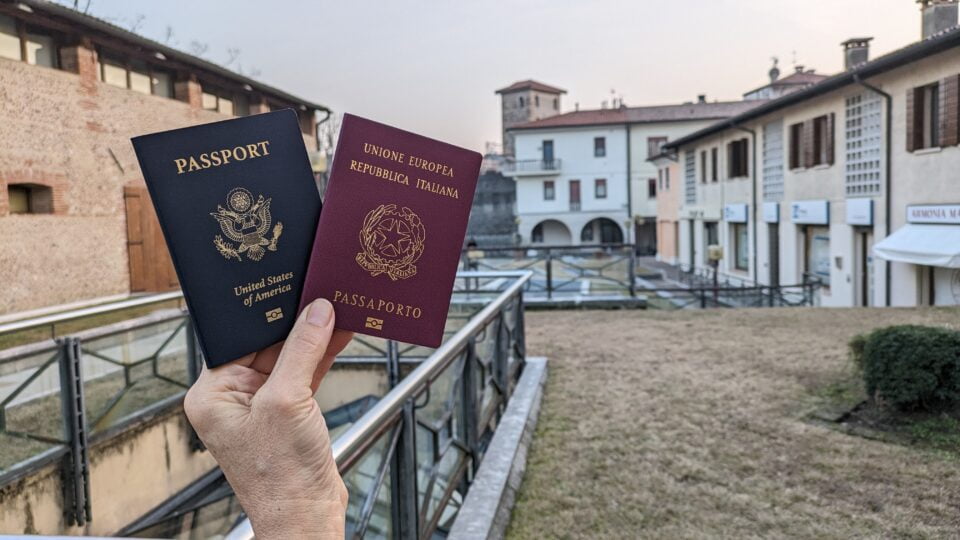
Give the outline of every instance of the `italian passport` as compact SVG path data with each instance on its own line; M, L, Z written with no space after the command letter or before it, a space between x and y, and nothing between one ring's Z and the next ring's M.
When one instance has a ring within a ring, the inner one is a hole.
M285 110L136 137L132 141L188 306L207 365L212 368L285 339L294 324L321 203L295 112Z
M345 113L332 166L324 207L317 229L300 307L322 296L333 303L338 328L435 348L441 343L482 156L465 149Z

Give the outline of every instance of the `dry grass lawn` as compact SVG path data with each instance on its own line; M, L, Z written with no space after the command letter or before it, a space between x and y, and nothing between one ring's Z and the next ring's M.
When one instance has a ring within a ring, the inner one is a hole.
M960 326L960 310L942 309L791 309L680 311L582 311L527 313L528 352L549 357L549 378L524 480L507 537L515 538L960 538L960 461L955 453L929 451L852 436L809 421L808 414L818 406L817 391L850 374L845 342L855 333L890 324L913 323Z

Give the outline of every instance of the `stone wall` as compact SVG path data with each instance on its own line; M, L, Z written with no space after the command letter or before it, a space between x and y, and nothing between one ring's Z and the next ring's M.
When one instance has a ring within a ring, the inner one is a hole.
M143 94L105 84L97 80L91 51L80 46L63 49L64 65L75 72L46 68L0 58L0 243L0 314L128 292L129 283L123 186L143 183L129 137L152 132L226 119L225 115L200 109L197 104ZM10 215L6 189L9 183L31 183L53 188L53 214ZM176 88L189 96L200 90L196 82L185 81ZM309 149L316 147L312 136L304 135Z

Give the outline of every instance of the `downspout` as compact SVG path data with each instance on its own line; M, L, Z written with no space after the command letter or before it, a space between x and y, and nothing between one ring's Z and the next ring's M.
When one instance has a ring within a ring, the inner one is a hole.
M885 217L885 235L889 236L891 232L891 205L892 145L892 120L893 104L891 95L861 79L858 73L854 73L854 79L855 83L882 96L886 100L886 105L885 166L885 185L884 189ZM885 307L891 307L891 264L890 260L885 260Z
M627 209L628 221L626 238L629 244L632 237L634 245L634 252L637 252L636 239L633 234L634 228L632 209L632 185L631 162L631 140L630 125L625 122L626 144L626 167Z
M758 246L757 240L759 229L757 221L757 139L755 130L752 129L734 125L735 128L750 134L752 142L752 160L753 164L750 173L752 183L751 198L751 220L753 224L752 246L753 278L755 286L760 283L757 264Z

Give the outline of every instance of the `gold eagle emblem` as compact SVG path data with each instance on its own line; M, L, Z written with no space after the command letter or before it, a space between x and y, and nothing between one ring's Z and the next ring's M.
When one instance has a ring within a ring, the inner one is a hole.
M267 251L277 251L277 243L282 233L283 227L282 222L277 222L272 231L272 238L266 238L271 226L272 218L270 209L271 199L259 195L255 200L251 192L244 188L238 187L230 191L227 196L227 209L218 204L217 211L210 214L219 224L224 235L216 235L213 242L220 254L227 259L235 259L242 261L241 253L251 260L260 261ZM224 236L229 240L238 244L229 243Z
M411 277L416 274L418 268L414 265L424 252L425 228L419 216L407 207L403 207L398 211L396 204L381 205L367 213L359 234L359 238L362 249L356 256L356 262L374 277L384 274L394 281Z

